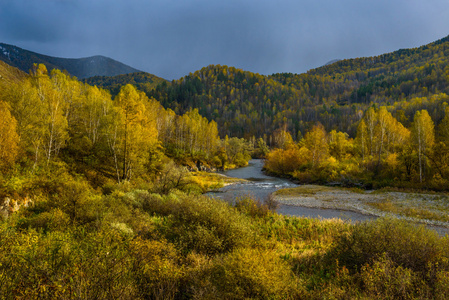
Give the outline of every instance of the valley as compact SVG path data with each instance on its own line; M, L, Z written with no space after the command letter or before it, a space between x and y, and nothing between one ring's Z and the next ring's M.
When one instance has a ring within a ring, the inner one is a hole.
M449 36L430 44L371 57L341 60L301 74L286 73L262 75L223 65L210 65L171 82L154 75L131 69L112 74L97 65L79 75L61 60L2 45L0 70L0 299L396 299L442 299L449 294L449 237L444 230L448 228L449 153ZM100 58L121 69L124 65Z

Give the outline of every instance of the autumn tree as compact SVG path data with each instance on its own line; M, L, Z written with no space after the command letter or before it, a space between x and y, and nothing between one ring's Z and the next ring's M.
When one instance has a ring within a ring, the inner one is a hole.
M431 150L434 143L435 137L434 128L434 124L431 118L426 110L416 111L412 128L412 142L417 148L418 155L419 175L420 183L422 183L426 164L427 160L427 156Z
M259 138L256 140L255 151L257 156L264 158L269 153L269 149L265 142L263 138Z
M32 81L37 93L39 99L43 108L42 144L47 164L48 164L53 157L57 155L68 139L68 125L65 111L67 104L58 92L53 86L45 65L39 64L33 71Z
M316 124L311 130L305 134L304 139L304 145L311 151L312 166L316 166L318 164L329 155L329 147L327 141L327 135L323 125L321 124Z
M251 157L251 153L253 150L253 145L246 140L242 138L233 137L231 138L225 138L222 142L226 152L226 156L228 161L228 163L237 165L238 166L245 166Z
M17 132L20 136L21 146L25 153L32 155L35 167L43 161L47 164L56 157L61 149L65 146L68 139L68 125L66 115L66 104L59 91L54 86L45 66L43 65L35 65L29 77L25 79L21 82L11 83L5 91L6 95L5 99L11 106L11 113L17 121Z
M269 171L278 174L290 174L297 170L302 166L308 165L312 158L312 154L310 150L305 147L294 146L287 149L276 149L268 153L265 162L265 168Z
M367 154L369 153L367 145L367 135L368 133L366 124L364 120L362 118L362 121L361 119L357 128L357 133L355 141L356 144L363 161L364 161Z
M17 125L15 118L11 115L8 104L0 100L0 116L2 116L0 119L0 170L5 169L13 165L17 157L19 148L19 137L16 131Z
M293 140L291 134L284 129L279 128L273 132L273 146L277 148L286 149L288 146L293 144Z
M148 154L149 148L157 142L157 135L156 120L150 120L147 116L145 102L149 100L142 92L138 92L133 86L129 84L123 87L115 99L115 103L117 110L118 125L112 134L117 138L117 143L111 144L111 152L120 164L116 163L116 169L118 176L118 180L129 180L135 170L144 166L148 159ZM119 175L119 166L121 170L121 175Z
M17 122L17 133L20 138L20 150L26 155L32 156L35 167L37 164L42 151L43 123L43 106L42 106L35 89L32 85L31 80L27 79L19 83L11 83L3 92L5 93L3 97L9 104L11 108L11 113Z
M436 140L432 151L428 157L434 167L440 176L445 179L449 179L449 107L445 106L445 116L441 121L437 128L437 133L435 139Z
M364 117L366 128L366 142L367 152L370 156L371 158L374 154L375 150L375 131L377 123L377 113L376 113L374 108L370 107L366 112Z
M331 156L335 157L336 159L340 161L348 157L348 156L352 156L353 152L353 140L349 138L348 134L343 132L339 132L332 130L328 135L329 152Z
M378 157L378 167L380 164L382 155L385 151L385 145L387 142L387 133L388 129L392 124L392 118L391 113L388 112L385 106L381 106L377 114L377 124L376 129L377 143L376 148L378 149L377 153Z

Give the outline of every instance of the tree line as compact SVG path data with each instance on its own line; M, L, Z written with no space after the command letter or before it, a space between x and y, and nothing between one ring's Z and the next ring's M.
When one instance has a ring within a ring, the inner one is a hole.
M12 81L2 85L0 92L0 110L2 117L0 124L0 165L5 174L19 167L32 170L44 168L59 161L68 163L78 170L90 170L98 176L114 178L119 182L142 176L154 176L163 166L167 155L185 164L195 166L197 162L207 166L225 168L236 164L243 165L249 160L248 154L239 160L234 157L231 144L234 139L220 140L216 123L201 116L195 108L179 116L169 109L164 109L160 103L129 84L122 87L113 100L108 91L78 81L67 74L58 70L53 70L49 73L44 65L36 65L29 76L21 80ZM244 147L248 142L238 139L238 147Z
M428 111L424 109L416 111L412 123L407 127L397 120L385 106L377 108L371 107L364 112L363 116L357 125L357 135L351 139L347 133L334 130L327 132L322 124L318 123L309 130L300 141L294 142L290 134L284 131L285 138L267 156L265 167L267 171L284 176L289 176L302 182L339 183L343 185L373 187L391 186L415 188L421 187L439 190L446 189L449 178L449 109L446 102L443 102L445 117L437 124L432 118Z

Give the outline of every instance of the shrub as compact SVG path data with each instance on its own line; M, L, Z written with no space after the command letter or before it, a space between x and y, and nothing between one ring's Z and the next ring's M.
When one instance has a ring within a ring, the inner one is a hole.
M447 299L447 295L449 295L449 271L440 271L436 274L435 293L435 299L442 300L443 300Z
M397 265L419 273L424 276L428 273L431 266L437 264L441 267L448 268L449 251L447 238L440 238L436 231L431 230L421 225L420 226L407 223L406 221L396 220L388 218L381 218L376 220L363 223L354 227L353 232L342 236L338 242L335 251L340 262L351 269L355 270L379 257L383 255L387 255L389 259Z
M176 243L188 252L193 250L211 255L231 251L237 247L249 244L253 241L254 233L250 226L249 220L228 204L222 201L211 199L207 197L199 195L194 196L185 194L180 191L163 196L152 194L143 197L143 209L152 214L164 216L169 216L171 219L169 227L166 223L159 226L159 230L170 240Z
M288 265L273 251L247 248L240 248L222 258L218 258L214 261L210 271L210 281L215 288L219 298L230 299L297 299L299 296L297 292L302 290L299 283L295 278Z
M364 265L361 270L360 276L366 291L367 295L373 298L380 299L412 299L415 293L415 289L418 279L416 275L409 269L398 266L385 254L376 259L370 264Z
M255 199L250 196L242 196L244 197L240 197L236 198L235 202L235 206L237 210L243 213L252 217L263 217L267 216L270 210L269 209L268 205L265 204L260 201Z
M177 263L178 260L177 253L173 246L163 241L150 241L137 238L131 242L129 251L133 258L132 272L137 288L139 296L143 299L173 299L177 293L179 288L180 282L183 276L183 270Z
M70 217L59 208L57 208L26 218L20 218L18 226L20 228L25 229L30 227L36 229L41 229L45 232L51 230L49 231L56 230L65 230L70 222Z
M171 161L165 165L160 173L160 175L157 180L154 187L154 191L161 194L168 194L172 190L177 189L181 190L185 188L188 184L188 171L183 167L178 166L172 161Z

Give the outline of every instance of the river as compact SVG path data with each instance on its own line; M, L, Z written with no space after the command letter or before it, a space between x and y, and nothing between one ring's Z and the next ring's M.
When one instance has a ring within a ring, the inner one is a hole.
M262 172L263 160L259 159L251 159L247 167L230 170L223 172L224 175L236 178L248 179L248 183L233 184L222 188L217 192L208 193L208 195L216 198L220 198L226 201L233 203L237 197L245 196L249 195L264 202L273 192L279 189L298 186L286 179L269 176ZM280 205L277 210L279 214L305 217L329 219L334 218L338 218L353 222L360 222L376 218L376 217L349 211L330 209L309 208L305 207L286 205Z
M234 204L235 198L249 195L264 202L274 191L284 188L299 186L286 179L266 175L262 172L263 160L259 159L251 159L247 167L245 167L226 171L221 174L231 177L246 179L247 183L242 183L225 186L217 192L211 192L206 195L227 201ZM369 220L376 219L376 216L367 215L355 212L342 210L330 209L309 208L305 207L288 205L278 205L277 213L284 215L325 219L338 218L352 223L363 222ZM449 235L449 228L445 227L428 225L428 228L435 230L442 236Z

